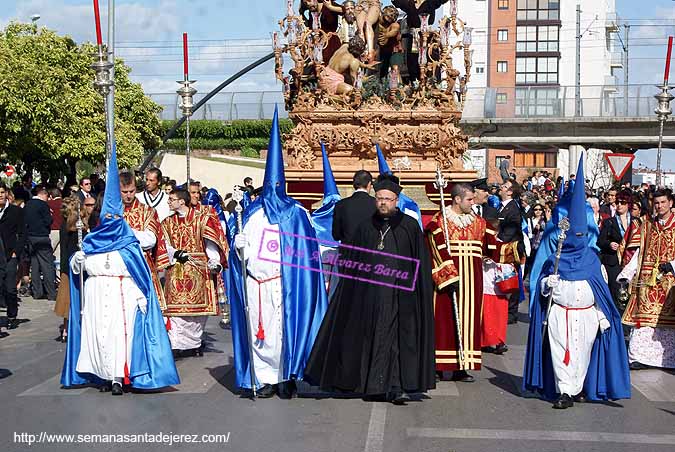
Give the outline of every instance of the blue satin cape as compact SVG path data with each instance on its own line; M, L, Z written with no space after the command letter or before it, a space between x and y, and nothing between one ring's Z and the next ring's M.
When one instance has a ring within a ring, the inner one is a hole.
M305 210L301 205L286 194L283 160L278 124L278 113L275 109L268 151L262 196L255 199L243 213L243 226L247 223L253 213L262 208L270 224L277 224L280 232L280 249L284 264L280 264L282 284L283 310L283 343L282 356L283 380L303 379L304 370L327 307L327 298L320 260L311 260L320 254L315 232ZM230 252L230 279L232 287L230 300L236 383L239 387L251 388L251 381L249 367L250 359L244 306L242 265L233 247ZM283 250L294 250L292 258L286 255ZM288 234L306 236L310 239L299 239ZM298 267L317 269L312 271Z
M152 281L150 271L138 241L123 217L123 213L115 146L113 146L107 177L107 187L101 212L101 223L87 235L83 242L83 252L88 255L115 251L119 252L131 277L147 299L146 315L137 308L131 354L130 377L132 387L139 389L154 389L179 384L179 379L158 300ZM99 377L88 373L80 373L75 370L80 353L81 335L81 314L79 277L70 277L70 304L67 347L61 377L61 384L66 388L78 385L103 383ZM85 302L96 302L96 300L88 300Z

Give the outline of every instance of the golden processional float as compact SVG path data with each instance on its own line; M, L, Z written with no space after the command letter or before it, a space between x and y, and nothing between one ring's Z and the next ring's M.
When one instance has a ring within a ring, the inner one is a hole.
M323 173L321 153L321 142L325 146L336 181L349 194L354 171L365 169L378 176L378 165L375 144L379 145L392 171L399 177L407 195L416 201L423 213L428 214L438 209L438 191L434 186L437 168L441 169L446 179L452 181L467 181L477 178L476 171L464 169L463 156L468 147L468 138L459 127L471 70L471 29L457 16L454 7L452 16L441 18L438 30L428 25L428 15L420 15L420 29L409 29L420 67L418 80L403 84L399 67L391 66L386 77L380 78L371 66L359 61L355 78L348 73L340 75L345 83L333 90L325 80L334 80L340 51L345 52L351 41L345 42L330 61L324 61L324 51L336 33L322 30L319 13L310 11L309 20L293 11L293 0L287 0L287 15L279 21L280 31L273 34L276 78L282 82L286 109L295 127L284 138L287 187L289 194L309 208L323 198ZM293 67L285 74L283 65L284 54L293 62ZM454 65L453 57L463 60L464 77ZM377 34L381 21L373 26Z

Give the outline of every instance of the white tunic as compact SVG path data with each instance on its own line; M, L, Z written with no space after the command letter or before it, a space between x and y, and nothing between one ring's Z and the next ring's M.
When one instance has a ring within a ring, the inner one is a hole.
M249 219L242 231L247 237L247 245L244 249L244 255L247 262L247 298L249 309L249 329L254 350L253 359L257 379L260 384L276 384L283 381L282 354L283 332L283 313L280 247L267 247L267 243L272 239L279 240L278 225L270 224L263 209L259 209ZM259 329L260 320L264 330L264 340L260 340L255 336ZM272 262L259 259L258 254L261 249L261 243L265 250L264 257L277 262Z
M84 305L82 313L81 340L81 348L76 368L78 372L91 373L105 380L124 377L124 366L126 362L130 370L135 316L138 308L145 312L147 304L146 298L130 276L121 256L116 250L110 253L87 255L85 262L85 270L88 276L84 285ZM80 273L78 268L70 268L75 273Z
M593 345L600 327L604 330L609 324L602 311L596 307L592 289L587 281L572 281L560 280L560 284L553 289L553 301L548 321L548 335L557 391L558 393L575 396L582 392L584 382L587 372ZM542 283L542 295L546 297L551 289L546 286L547 278L543 278ZM564 361L567 349L569 353L569 361L566 365Z

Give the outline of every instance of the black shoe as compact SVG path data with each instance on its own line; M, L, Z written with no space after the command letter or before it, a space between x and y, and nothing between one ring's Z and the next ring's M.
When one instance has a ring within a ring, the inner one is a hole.
M572 407L573 407L574 403L573 399L568 395L566 394L562 394L559 398L552 406L552 408L557 409L566 409Z
M501 355L508 351L509 349L507 345L502 343L502 344L497 345L497 346L494 353L498 355Z
M484 346L486 347L482 347L481 350L484 353L496 353L497 348L490 346Z
M631 370L642 370L647 369L650 367L637 361L634 361L629 364L630 371Z
M17 328L21 322L16 318L8 318L7 322L7 329L11 330Z
M398 392L391 393L389 397L389 400L392 404L401 406L407 404L407 402L411 400L408 394L402 391L396 391Z
M240 398L245 398L252 399L253 397L253 393L251 389L247 388L240 388L239 394Z
M113 382L112 386L111 393L113 396L120 396L124 394L123 388L121 384L117 382Z
M280 399L284 399L286 400L291 399L297 394L297 389L296 384L294 380L290 380L280 383L278 386L278 395Z
M451 381L455 381L468 383L476 381L475 380L475 378L463 370L459 370L461 371L454 371L452 376Z
M507 324L514 324L518 323L518 319L516 318L509 318L507 322Z
M573 397L574 402L581 403L587 403L588 401L586 394L582 391L582 392Z
M100 386L99 387L99 391L102 392L110 392L112 388L112 384L109 382L107 382Z
M277 394L278 388L277 384L273 385L267 384L260 388L257 392L257 398L270 398Z

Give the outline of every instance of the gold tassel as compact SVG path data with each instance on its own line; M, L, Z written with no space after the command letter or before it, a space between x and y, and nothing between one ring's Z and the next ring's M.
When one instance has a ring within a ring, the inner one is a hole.
M173 272L173 276L177 279L183 279L184 275L184 268L182 263L178 262L177 262L174 267Z
M648 282L647 281L647 285L651 287L656 286L660 274L659 269L659 267L660 263L658 259L655 263L653 268Z

